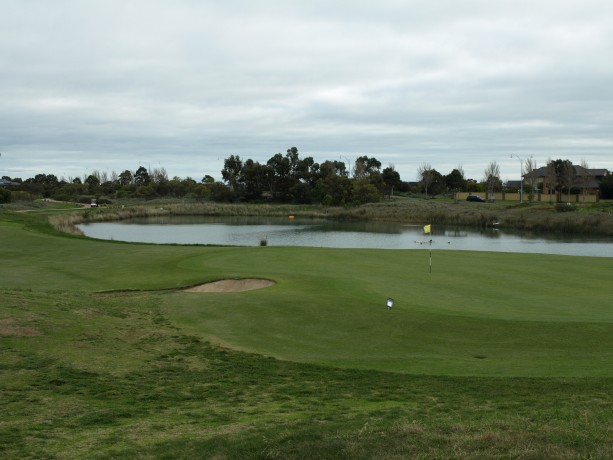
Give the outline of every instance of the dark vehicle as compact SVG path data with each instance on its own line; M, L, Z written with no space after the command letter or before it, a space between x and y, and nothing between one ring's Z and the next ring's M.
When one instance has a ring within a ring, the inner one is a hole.
M467 201L474 202L485 202L485 201L482 197L475 195L468 195L466 199Z

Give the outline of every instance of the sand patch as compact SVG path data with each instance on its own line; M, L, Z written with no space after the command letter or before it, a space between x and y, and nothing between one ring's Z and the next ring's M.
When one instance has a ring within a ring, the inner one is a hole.
M240 292L265 288L274 285L274 281L261 279L226 279L200 285L185 289L184 292Z

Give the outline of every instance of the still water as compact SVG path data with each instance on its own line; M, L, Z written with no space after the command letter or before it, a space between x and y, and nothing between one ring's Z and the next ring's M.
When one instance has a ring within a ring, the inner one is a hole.
M517 233L494 229L482 230L432 226L432 235L423 235L423 225L410 225L394 223L366 222L344 222L303 218L220 217L190 216L173 216L134 219L122 221L82 224L78 227L89 237L109 240L169 244L190 244L259 246L264 239L269 246L296 246L350 248L409 249L428 248L431 240L433 249L555 254L606 257L613 257L613 238L549 237L543 234Z

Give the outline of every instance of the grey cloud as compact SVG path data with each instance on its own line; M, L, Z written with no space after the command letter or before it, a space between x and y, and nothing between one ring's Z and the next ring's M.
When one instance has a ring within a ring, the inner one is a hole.
M406 181L414 179L416 166L426 160L444 174L461 164L468 174L479 179L487 162L498 160L509 178L518 175L516 161L507 159L510 152L533 155L542 163L549 157L565 156L578 163L583 157L595 166L613 168L611 153L613 49L612 3L600 0L508 2L476 1L384 1L363 2L209 1L148 2L6 1L0 7L0 62L4 71L0 76L0 169L16 176L59 168L57 174L81 175L85 169L133 170L139 161L163 165L171 175L219 174L225 156L236 153L262 161L294 144L321 162L331 155L353 159L358 154L376 155L384 164L393 163Z

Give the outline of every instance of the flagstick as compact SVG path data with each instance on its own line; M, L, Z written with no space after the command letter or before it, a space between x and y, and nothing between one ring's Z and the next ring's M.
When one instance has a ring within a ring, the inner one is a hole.
M432 273L432 250L431 248L432 240L430 240L430 246L429 255L430 253L429 262L429 272Z

